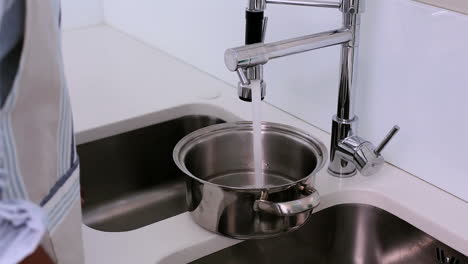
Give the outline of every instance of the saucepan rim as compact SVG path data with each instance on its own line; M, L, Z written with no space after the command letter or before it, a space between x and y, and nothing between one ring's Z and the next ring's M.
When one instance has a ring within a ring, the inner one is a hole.
M271 131L286 134L310 142L316 156L317 162L316 166L313 171L306 176L298 180L288 183L279 185L255 188L249 187L235 187L213 183L200 178L192 174L185 165L184 158L198 140L212 136L216 134L238 131L252 130L252 121L238 121L212 125L195 131L187 135L178 142L175 147L173 153L173 159L179 169L183 171L188 176L204 184L216 186L224 190L228 190L246 192L255 192L268 190L273 191L283 190L299 184L303 184L312 176L316 174L319 170L323 168L327 160L327 150L324 144L319 140L305 131L292 126L271 122L262 122L262 131Z

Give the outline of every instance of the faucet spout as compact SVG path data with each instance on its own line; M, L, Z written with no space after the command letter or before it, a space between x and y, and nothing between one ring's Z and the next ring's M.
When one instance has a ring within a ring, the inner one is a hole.
M245 12L246 16L245 39L245 45L260 43L263 43L265 35L268 18L264 16L264 11L266 7L266 0L248 0L248 6ZM239 68L237 72L239 73L240 81L238 84L238 93L239 99L249 102L252 101L252 89L249 81L257 80L260 81L261 97L264 98L266 89L266 84L263 80L263 65L257 65L257 66L245 68Z
M345 43L352 40L352 33L347 29L339 29L300 37L265 44L261 43L243 46L226 50L225 55L225 63L228 69L232 71L237 71L238 68L246 68L264 64L270 60L313 50Z

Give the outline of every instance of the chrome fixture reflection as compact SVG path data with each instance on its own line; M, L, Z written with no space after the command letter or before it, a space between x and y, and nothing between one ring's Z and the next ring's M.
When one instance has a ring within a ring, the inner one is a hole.
M330 8L334 8L342 12L343 20L343 26L339 29L265 44L261 42L250 43L246 41L248 45L226 50L225 55L225 64L230 71L236 71L240 77L239 90L239 96L242 100L251 101L250 80L256 79L262 81L262 98L265 94L265 85L263 81L263 65L273 59L336 45L341 45L341 60L339 93L337 109L337 113L332 120L332 137L330 153L330 164L328 168L329 173L338 177L349 177L356 174L356 168L364 175L370 175L376 172L385 161L380 153L399 129L397 125L379 146L375 147L372 143L357 136L356 127L358 118L355 114L354 100L355 92L361 15L364 11L364 0L344 0L340 2L281 0L249 0L247 12L260 12L263 20L263 12L268 4L282 4ZM246 38L252 37L251 32L260 32L258 22L256 30L251 30L252 23L247 22L246 31ZM265 34L265 22L261 30L262 40Z

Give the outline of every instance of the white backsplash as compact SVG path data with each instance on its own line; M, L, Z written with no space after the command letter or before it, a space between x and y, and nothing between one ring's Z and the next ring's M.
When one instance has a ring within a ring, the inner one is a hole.
M363 15L357 103L357 113L360 118L360 134L376 143L381 140L394 123L400 125L401 131L384 152L386 159L397 166L463 199L468 201L468 172L464 169L465 155L464 150L468 148L468 141L463 139L468 133L467 118L468 108L468 16L407 0L367 0L367 12ZM225 69L223 58L225 48L243 45L245 0L220 1L216 0L194 1L103 0L105 22L149 44L159 48L233 85L237 84L237 76ZM330 131L331 117L336 109L338 78L339 47L330 48L275 60L265 66L265 79L267 83L267 101L325 130ZM297 7L273 6L267 8L269 20L266 42L327 30L341 25L341 15L335 10Z
M67 30L78 28L99 24L103 22L103 8L101 0L60 0L62 9L62 29Z

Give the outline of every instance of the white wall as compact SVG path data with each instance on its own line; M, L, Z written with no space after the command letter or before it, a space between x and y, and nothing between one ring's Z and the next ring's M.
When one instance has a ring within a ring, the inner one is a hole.
M67 30L78 28L99 24L103 22L103 8L101 0L61 0L62 8L62 29Z
M369 0L363 20L361 48L359 89L357 100L361 135L375 142L379 141L393 124L399 124L403 130L384 152L388 161L468 201L468 173L465 168L465 151L468 147L468 141L464 139L468 134L468 49L468 16L407 0ZM110 0L103 0L106 22L131 35L168 52L234 85L238 82L235 74L228 72L222 62L225 48L242 45L245 0L220 1L216 0L194 1ZM285 110L329 132L331 116L335 113L338 79L339 47L331 47L326 49L281 59L266 64L267 100ZM270 21L266 41L272 41L340 26L340 13L334 10L277 6L269 6L267 11Z

